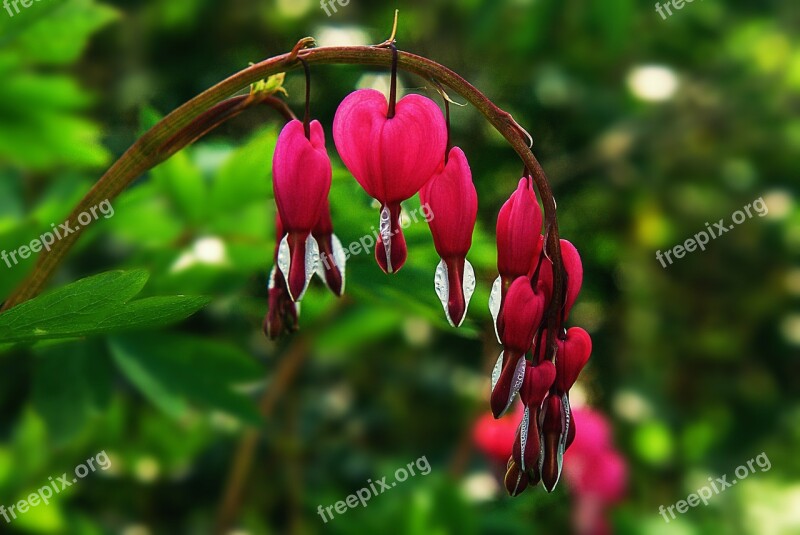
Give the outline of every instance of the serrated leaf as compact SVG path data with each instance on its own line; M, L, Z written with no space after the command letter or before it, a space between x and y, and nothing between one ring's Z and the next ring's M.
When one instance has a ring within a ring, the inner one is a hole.
M154 297L128 302L142 290L149 276L145 270L128 271L113 271L86 278L28 301L0 315L0 343L36 342L42 340L85 336L160 326L184 319L208 304L210 298L197 296L174 296Z

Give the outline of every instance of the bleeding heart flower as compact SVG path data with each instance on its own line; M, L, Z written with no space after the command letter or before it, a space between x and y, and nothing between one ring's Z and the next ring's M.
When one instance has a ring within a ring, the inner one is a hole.
M538 419L539 410L543 400L555 380L556 370L552 362L545 361L538 365L527 367L523 385L520 390L520 397L525 408L516 436L512 454L515 461L529 475L529 484L535 485L539 481L538 464L540 452L540 443Z
M268 289L268 310L263 325L263 330L267 337L274 340L283 334L297 331L298 325L299 305L291 300L283 273L274 266L270 274ZM279 214L276 218L276 243L273 257L277 263L279 245L285 234Z
M496 231L497 239L498 259L497 263L499 276L494 282L490 297L489 306L499 340L502 336L503 321L501 311L506 294L513 280L518 277L531 275L541 252L541 242L542 214L533 189L532 178L522 177L517 188L503 206L498 214Z
M420 196L423 206L427 206L430 213L429 224L433 237L435 247L442 260L437 267L435 279L435 287L442 303L448 320L455 327L460 326L464 319L470 299L474 291L476 282L473 267L466 259L466 255L470 248L477 215L478 201L469 166L465 155L460 148L455 147L450 150L447 162L420 191Z
M562 260L565 270L566 277L564 281L565 297L564 302L564 320L568 317L571 310L580 292L583 278L583 272L581 258L573 243L561 238L560 243ZM542 260L538 279L544 286L549 288L549 292L552 293L553 280L552 263L546 258Z
M319 219L312 231L312 235L318 244L319 250L319 261L317 265L317 274L334 294L340 297L344 293L346 256L345 252L338 237L333 232L333 228L328 200L326 199L323 204Z
M573 327L567 330L566 340L558 340L558 350L556 358L556 365L557 373L555 383L556 390L562 394L568 393L576 381L581 371L585 366L591 354L592 346L590 335L583 329L579 327Z
M407 252L399 222L400 203L416 194L441 166L447 142L447 130L441 110L432 100L419 95L408 95L397 102L394 117L388 118L389 105L383 94L370 88L353 92L345 98L336 111L333 127L334 141L343 162L366 192L381 203L380 230L375 252L378 263L385 272L392 273L400 269L406 260Z
M473 430L473 440L478 449L494 462L501 464L504 468L512 451L515 435L524 412L524 406L520 403L516 403L503 417L496 419L488 414L482 414L475 423Z
M279 135L273 159L273 188L278 211L287 234L279 245L278 266L288 282L289 293L294 301L299 301L307 288L311 275L315 272L318 259L318 248L316 240L311 235L311 231L318 222L323 205L330 189L332 173L331 164L325 146L324 131L317 120L310 122L310 136L306 139L303 123L297 119L287 123Z
M532 262L538 258L542 220L542 214L533 189L531 177L522 177L518 183L518 187L502 207L498 215L497 223L498 271L507 286L514 278L529 274Z
M567 394L576 381L581 371L587 363L591 353L592 347L591 337L585 330L579 327L572 327L566 331L565 338L556 337L557 350L555 358L556 372L556 377L554 385L559 394ZM544 352L544 346L548 333L544 328L539 336L534 353L536 357L536 362L542 362L547 361Z
M520 396L523 403L526 407L530 407L536 409L540 407L549 390L553 385L556 378L556 367L551 361L544 361L535 366L530 366L526 371L525 381L520 391Z
M546 490L552 493L560 478L563 465L563 457L566 450L566 445L570 424L570 415L569 402L566 395L549 394L544 401L540 415L541 432L543 445L541 453L540 466L542 481Z
M567 294L565 301L565 318L568 316L574 304L581 289L583 278L583 270L580 256L574 245L569 241L561 239L561 248L562 260L567 277L565 283Z
M493 415L497 418L505 412L522 386L524 380L526 363L525 354L530 350L534 336L541 322L544 311L544 298L533 293L528 276L516 278L509 288L505 303L505 328L501 336L504 349L500 354L492 374L492 389L490 402Z
M523 492L528 486L528 477L525 471L518 465L516 463L512 457L509 460L506 474L504 478L504 484L510 496L517 496Z
M505 321L505 328L501 338L504 348L524 355L530 350L534 336L541 322L544 311L544 297L535 294L527 277L522 276L515 279L509 289L506 298L507 307Z

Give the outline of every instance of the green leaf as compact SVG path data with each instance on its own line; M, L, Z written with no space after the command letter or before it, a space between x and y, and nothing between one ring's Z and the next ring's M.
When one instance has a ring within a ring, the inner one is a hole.
M178 420L185 415L189 407L182 397L173 392L171 386L159 378L157 366L155 372L151 369L153 365L147 362L142 362L137 358L137 354L123 345L117 345L113 339L111 345L112 354L119 368L136 387L161 410Z
M96 347L83 343L72 343L47 348L38 352L34 374L33 403L36 410L44 419L50 438L57 444L65 444L82 430L94 410L103 408L109 403L111 392L111 369L105 352L98 352Z
M149 276L145 270L112 271L78 281L24 303L0 315L0 343L29 342L149 328L168 324L184 319L208 304L210 298L195 296L180 296L154 297L128 302L142 290Z
M231 211L235 213L239 211L243 205L256 201L268 199L272 191L271 171L272 157L277 140L277 132L274 126L270 126L257 134L243 147L234 152L219 171L213 182L211 195L214 208L222 213Z
M116 17L116 11L93 0L34 1L27 7L17 2L9 3L10 14L3 7L0 22L0 96L0 163L8 162L27 170L45 170L64 163L71 166L96 167L106 165L111 155L101 144L102 131L96 124L80 115L91 104L92 98L71 77L55 73L35 72L36 67L66 66L78 60L93 33Z
M394 308L363 307L358 310L352 311L339 317L337 321L333 326L318 333L314 341L314 346L317 351L324 354L349 354L358 348L380 339L397 330L405 317L402 311Z
M189 402L208 408L222 411L254 425L261 424L261 417L252 400L233 390L233 386L240 383L258 381L262 375L261 369L251 357L232 346L218 342L186 336L164 335L155 339L129 336L114 337L110 342L112 354L119 367L144 395L166 413L176 418L185 416Z
M127 191L114 203L116 215L108 221L108 226L118 239L127 245L133 245L138 248L153 249L169 249L180 238L183 228L180 219L159 194L157 187L151 183L145 183Z
M206 186L200 169L193 164L185 150L174 155L151 171L152 180L170 199L179 213L193 225L198 225L204 221L208 194Z
M3 77L3 82L0 86L0 115L4 118L0 125L0 161L6 161L22 166L45 169L59 163L65 163L77 166L100 166L106 164L110 156L100 142L102 132L98 126L77 114L88 106L90 100L74 81L64 76L13 72Z
M29 61L41 64L56 65L68 64L77 60L87 45L89 37L97 30L117 18L117 12L110 7L96 3L92 0L62 0L58 2L52 2L60 5L32 24L17 38L13 48ZM16 17L23 18L34 15L27 10L22 10Z

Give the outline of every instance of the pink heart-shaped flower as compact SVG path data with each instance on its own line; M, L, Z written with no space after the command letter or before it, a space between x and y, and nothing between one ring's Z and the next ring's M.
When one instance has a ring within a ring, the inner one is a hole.
M563 341L559 341L558 353L556 359L556 363L557 375L555 384L558 391L562 393L567 393L576 381L581 371L585 366L590 356L592 348L592 344L590 336L584 329L577 327L573 327L567 330L567 338Z
M335 144L343 162L366 192L381 203L380 230L375 248L375 256L382 270L387 273L397 272L405 262L407 255L405 240L399 223L400 203L416 194L442 165L447 142L447 128L440 109L432 100L419 95L408 95L397 102L394 117L387 117L388 104L382 93L371 89L354 91L343 100L335 114L333 130Z
M388 102L382 93L372 89L362 89L349 94L339 106L336 112L333 125L334 141L343 162L368 194L385 205L398 203L411 197L419 191L438 169L442 163L447 142L447 129L441 110L433 101L420 95L410 94L398 101L394 117L387 118Z

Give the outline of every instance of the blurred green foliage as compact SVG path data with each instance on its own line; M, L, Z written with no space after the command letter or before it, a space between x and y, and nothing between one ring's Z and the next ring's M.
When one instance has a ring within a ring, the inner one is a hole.
M585 284L570 321L593 334L594 354L575 391L575 401L599 407L614 420L617 442L631 467L629 498L612 513L615 533L797 534L800 427L800 261L797 156L800 145L800 13L794 0L693 2L663 21L650 4L623 0L579 4L552 0L368 2L353 0L330 17L312 0L150 1L42 0L12 17L0 12L0 250L16 250L63 220L108 164L160 117L219 80L252 62L287 51L301 37L314 34L322 44L369 44L385 40L395 6L401 9L398 46L440 61L466 77L528 129L557 195L561 233L582 251ZM9 506L102 450L112 464L1 528L2 533L210 533L240 441L258 429L252 468L241 501L240 533L549 533L569 531L573 500L564 484L552 496L537 488L513 500L500 494L494 469L470 444L471 425L487 408L488 371L498 352L486 305L495 259L492 231L497 211L520 177L521 164L503 140L471 108L453 108L453 138L469 158L481 202L478 227L469 257L480 278L465 326L454 332L445 321L431 281L438 260L425 222L411 223L406 232L410 261L396 276L383 276L370 253L350 258L345 299L336 300L316 282L302 303L301 332L293 339L271 344L260 334L275 238L270 167L280 119L266 110L248 112L149 172L113 203L116 215L89 228L58 273L51 293L0 317L0 504ZM335 169L331 201L336 232L345 246L374 231L378 210L341 165L328 138ZM335 106L353 88L387 82L384 70L321 65L312 69L312 111L329 133ZM666 525L657 512L764 451L773 466ZM326 524L316 512L424 454L434 467ZM761 197L770 209L664 269L655 256ZM0 262L0 294L6 296L34 265L31 259L9 268ZM288 102L298 113L302 108L303 76L287 76ZM437 98L428 81L401 73L403 87ZM283 392L265 420L259 414L259 399L274 388ZM287 381L280 370L301 351L296 377ZM420 206L416 197L404 206L409 214Z

